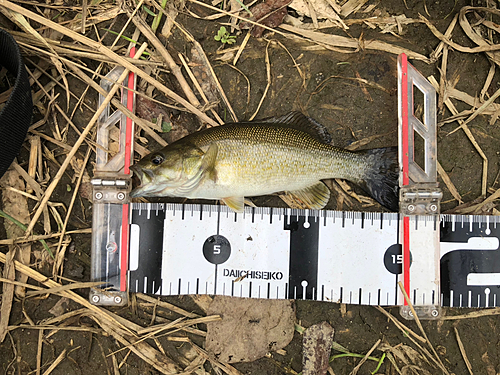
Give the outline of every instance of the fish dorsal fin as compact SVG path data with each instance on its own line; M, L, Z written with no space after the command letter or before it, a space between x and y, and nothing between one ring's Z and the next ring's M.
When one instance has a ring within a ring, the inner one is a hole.
M306 116L300 112L294 111L282 116L276 117L271 117L260 120L260 122L271 123L282 125L308 133L310 135L319 141L323 143L330 144L332 140L331 136L328 131L326 127L318 122L311 118Z
M226 197L228 198L223 198L222 200L229 208L235 212L240 213L244 212L244 208L245 198L243 197Z
M323 209L329 201L330 195L330 191L328 188L323 182L320 181L303 189L287 192L303 203L310 209Z

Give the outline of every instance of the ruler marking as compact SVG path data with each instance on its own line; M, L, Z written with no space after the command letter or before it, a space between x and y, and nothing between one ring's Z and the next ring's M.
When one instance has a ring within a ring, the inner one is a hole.
M194 294L200 294L199 291L199 281L200 281L198 277L196 280L196 293Z
M235 283L233 278L231 281L231 296L234 296L234 285Z
M217 282L218 270L218 266L219 265L215 264L215 268L214 285L214 293L213 293L214 295L217 294ZM217 233L218 235L218 230Z
M324 301L324 285L322 285L321 292L321 301Z
M362 302L362 288L359 288L359 300L358 304L360 304L361 306Z
M271 285L269 281L267 284L267 299L270 299L271 297Z
M340 298L340 303L341 303L345 302L343 300L343 287L340 287L340 296L339 300Z
M181 278L179 278L178 281L178 293L176 294L180 295L181 293Z
M187 285L187 293L189 296L190 292L190 283L188 280Z
M144 288L142 289L144 289L143 293L146 294L147 292L147 276L144 276L143 280L143 284Z
M378 289L377 304L380 305L381 305L381 289Z

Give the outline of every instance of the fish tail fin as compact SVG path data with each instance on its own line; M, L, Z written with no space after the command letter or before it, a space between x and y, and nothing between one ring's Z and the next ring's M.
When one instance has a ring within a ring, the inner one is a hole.
M367 160L367 166L360 186L372 196L379 203L392 211L399 211L399 174L398 151L397 147L389 147L387 148L380 148L362 151L359 153L365 153Z

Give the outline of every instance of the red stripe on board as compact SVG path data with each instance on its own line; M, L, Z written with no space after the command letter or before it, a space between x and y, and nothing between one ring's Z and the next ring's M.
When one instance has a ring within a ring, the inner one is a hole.
M125 148L125 157L124 174L130 174L131 157L132 141L132 119L127 117L126 122ZM134 96L134 84L135 78L133 72L129 72L128 78L127 103L127 109L133 112ZM130 57L134 57L135 53L135 48L131 48L130 53Z
M408 88L408 66L407 57L404 53L400 55L402 80L401 90L402 132L402 166L403 178L402 185L406 187L409 183L409 127ZM403 286L408 296L410 296L410 254L409 231L409 217L403 217ZM404 299L404 305L407 305L406 299Z
M402 160L403 164L402 168L403 172L403 179L402 183L404 187L409 184L409 146L408 142L409 136L409 127L408 120L409 116L408 109L408 86L407 82L408 72L407 74L408 68L407 57L404 53L400 55L401 57L401 69L402 79L401 96L402 100L401 104L402 108L402 153L403 155Z
M127 278L129 251L129 204L124 204L122 207L122 223L120 263L120 291L125 292L127 289ZM125 147L124 174L130 174L131 156L133 132L133 126L132 119L127 117L126 121L125 136ZM133 112L134 106L134 87L135 77L133 72L129 72L128 78L127 103L127 109ZM135 53L135 48L131 48L130 57L134 57Z

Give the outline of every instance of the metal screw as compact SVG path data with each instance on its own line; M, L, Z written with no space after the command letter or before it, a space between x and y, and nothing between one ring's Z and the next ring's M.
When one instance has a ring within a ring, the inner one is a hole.
M409 311L408 313L410 317L413 317L414 316L412 311Z
M435 204L431 204L430 207L429 207L431 211L435 212L437 209L437 205Z
M94 295L93 297L92 295L92 302L94 303L98 303L100 301L100 297L98 295Z
M123 200L125 198L125 194L121 192L117 194L117 198L120 200Z
M408 211L413 212L415 210L415 206L413 204L409 204L407 207Z
M437 310L432 310L431 314L433 317L437 317L439 315L439 311Z
M103 198L103 196L102 192L97 192L95 195L95 199L99 200Z
M114 301L116 304L120 304L122 302L122 298L120 296L116 296L114 297Z

